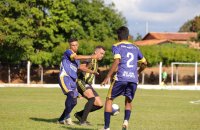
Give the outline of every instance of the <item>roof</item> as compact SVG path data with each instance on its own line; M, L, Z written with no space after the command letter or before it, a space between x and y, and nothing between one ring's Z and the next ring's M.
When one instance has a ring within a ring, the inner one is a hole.
M144 40L156 39L161 40L165 40L163 39L168 40L182 41L191 40L189 39L193 38L197 37L197 33L191 32L176 32L178 33L174 32L151 32L147 34L143 39Z
M171 41L167 40L144 40L140 41L136 41L134 44L141 46L148 45L154 45L166 43L171 43Z

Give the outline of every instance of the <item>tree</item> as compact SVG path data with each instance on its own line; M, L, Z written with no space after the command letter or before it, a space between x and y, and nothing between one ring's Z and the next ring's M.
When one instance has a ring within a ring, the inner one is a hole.
M194 19L190 20L185 23L180 27L179 32L198 32L200 29L200 16L196 16Z
M77 14L73 19L77 19L81 22L80 23L84 30L85 34L83 38L90 39L97 41L103 41L111 37L116 37L115 33L116 29L120 27L121 26L126 24L126 20L125 19L118 11L114 9L115 5L113 3L107 6L106 7L103 0L73 0L73 3L76 7L78 13Z
M62 48L64 43L67 43L67 40L71 37L75 37L81 40L84 39L87 41L96 41L102 44L107 44L106 41L108 39L115 39L116 37L115 31L118 27L126 24L126 20L118 11L114 9L115 5L113 4L108 5L108 6L104 4L103 0L5 0L0 2L0 62L18 63L22 60L29 60L35 64L49 66L54 64L58 65L60 60L58 60L65 49ZM90 48L90 51L86 51L87 53L91 52L92 48ZM62 52L58 53L59 49Z

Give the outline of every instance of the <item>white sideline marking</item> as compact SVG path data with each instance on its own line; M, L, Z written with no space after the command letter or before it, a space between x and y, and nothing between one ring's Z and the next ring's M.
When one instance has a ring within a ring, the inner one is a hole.
M196 100L198 101L190 101L191 104L200 104L200 100Z
M164 86L158 85L145 85L139 84L138 87L140 89L148 89L163 90L200 90L200 85L196 86L192 85L188 86L189 85L183 86L177 86L179 85L174 86L168 85ZM59 84L10 84L6 83L8 84L0 84L0 88L3 87L38 87L53 88L59 88ZM111 86L109 85L102 86L99 84L95 84L91 86L95 87L93 88L102 89L107 89Z

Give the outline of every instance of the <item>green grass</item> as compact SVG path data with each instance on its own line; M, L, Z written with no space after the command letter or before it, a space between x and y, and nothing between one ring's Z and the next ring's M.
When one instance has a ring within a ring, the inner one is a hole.
M88 120L94 125L91 127L82 127L77 125L72 127L63 125L55 124L55 123L62 112L64 108L65 97L59 88L0 88L0 130L67 130L97 130L103 127L103 109L90 114ZM200 104L192 104L188 102L195 100L200 100L200 91L178 91L156 90L144 90L138 89L135 98L133 102L133 109L129 125L129 130L200 130ZM121 110L120 114L111 118L111 130L120 130L122 124L124 113L123 114L124 106L124 97L120 97L115 100L115 103L119 104ZM80 109L84 107L85 99L78 99L78 104L73 111L71 115L73 121L78 121L74 118L73 114ZM107 90L97 90L101 97L104 102L107 92Z

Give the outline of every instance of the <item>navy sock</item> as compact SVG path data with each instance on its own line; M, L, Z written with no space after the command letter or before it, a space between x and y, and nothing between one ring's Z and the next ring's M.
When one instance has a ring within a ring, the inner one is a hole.
M82 123L87 120L88 115L92 108L95 100L95 97L91 97L93 98L89 98L88 101L85 106L84 109L82 116L81 123Z
M72 96L74 95L72 91L67 94L67 98L65 102L65 117L66 119L70 117L70 114L72 110L77 103L77 99Z
M130 119L131 111L129 110L125 110L124 120L129 120Z
M109 128L110 122L111 113L109 112L104 112L104 129L105 129Z

